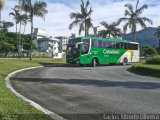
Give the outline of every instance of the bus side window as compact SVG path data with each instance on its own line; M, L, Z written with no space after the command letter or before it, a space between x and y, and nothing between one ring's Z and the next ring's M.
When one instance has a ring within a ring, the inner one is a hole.
M92 47L94 48L98 48L98 41L96 40L92 40Z
M116 48L116 43L115 42L111 42L112 47L110 48Z
M138 50L138 44L132 44L133 48L133 50Z
M121 49L121 43L116 43L116 49Z
M102 46L103 48L107 48L107 42L106 41L102 41Z
M121 49L124 49L124 43L121 43Z
M90 43L90 39L85 39L83 40L84 44L82 44L82 54L87 54L89 50Z
M98 48L103 48L102 43L102 41L100 39L98 42Z
M107 45L106 48L112 48L112 42L108 41L106 41Z
M128 49L128 43L124 43L124 49Z

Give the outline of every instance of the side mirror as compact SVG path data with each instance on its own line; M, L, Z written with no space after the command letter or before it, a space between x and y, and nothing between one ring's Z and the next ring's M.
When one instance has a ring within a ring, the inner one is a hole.
M83 42L80 42L76 43L76 44L75 48L78 49L78 45L83 44Z

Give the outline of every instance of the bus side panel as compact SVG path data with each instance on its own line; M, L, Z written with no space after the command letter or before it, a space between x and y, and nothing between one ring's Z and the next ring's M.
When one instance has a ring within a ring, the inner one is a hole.
M91 64L92 62L92 56L88 54L84 55L81 55L80 58L80 63L83 64Z

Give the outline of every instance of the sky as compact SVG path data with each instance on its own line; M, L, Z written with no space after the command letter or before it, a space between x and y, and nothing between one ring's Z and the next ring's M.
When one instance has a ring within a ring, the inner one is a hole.
M52 37L61 36L70 36L72 33L77 35L78 37L78 26L70 30L68 28L69 24L74 20L71 20L69 16L71 12L80 12L80 6L81 0L45 0L46 4L47 2L47 7L48 13L45 18L45 20L44 20L40 18L34 17L34 28L43 28L47 31L47 36L54 36ZM93 13L91 17L92 18L93 26L99 26L99 30L104 28L100 25L100 22L105 21L108 23L111 23L116 21L120 18L124 16L124 13L125 9L124 5L128 3L133 4L135 7L136 1L137 0L90 0L90 5L93 9ZM143 12L142 17L144 16L152 20L153 20L153 25L151 25L147 23L148 27L155 27L160 26L160 0L140 0L139 7L140 7L144 4L148 4L149 7ZM18 2L18 0L6 0L6 5L2 11L2 20L10 21L14 22L13 17L8 14L13 11L12 9ZM31 32L30 31L30 23L28 23L26 30L26 34ZM9 29L9 30L13 32L15 32L15 26ZM118 26L119 28L123 29L123 22L122 24ZM139 26L138 27L138 31L139 30L143 29ZM93 33L93 30L90 30L90 33ZM85 34L82 32L81 37ZM126 32L130 32L129 30Z

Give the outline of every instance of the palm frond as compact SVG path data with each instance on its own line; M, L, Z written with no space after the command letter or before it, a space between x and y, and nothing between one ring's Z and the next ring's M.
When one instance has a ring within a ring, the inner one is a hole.
M74 26L78 25L81 21L82 20L76 20L72 22L69 26L69 30L71 30Z
M93 24L90 22L92 21L90 17L87 19L86 20L86 25L88 28L88 29L92 27L93 29Z
M126 4L125 7L127 7L130 11L131 13L135 13L133 12L133 8L132 4Z
M125 10L125 14L123 15L128 16L132 16L132 13L127 10Z
M117 24L120 24L122 22L126 22L130 20L130 18L123 17L118 19Z
M93 12L92 8L90 8L89 13L88 11L87 16L90 16Z
M123 31L125 34L129 25L129 22L127 23L123 26Z
M147 22L151 24L152 26L153 22L153 21L148 18L144 17L141 17L143 18L139 18L141 19L145 22Z
M90 3L89 0L87 0L86 5L85 9L86 8L87 9Z
M107 31L106 30L103 30L99 31L98 35L101 37L105 38L107 35Z
M84 26L84 22L83 20L80 24L79 29L79 34L80 36L81 32L85 30Z
M140 8L136 10L136 14L138 15L142 14L143 11L148 8L148 5L146 4L144 5Z
M12 12L10 13L9 14L10 17L11 15L14 16L15 16L15 13Z
M142 19L138 18L140 19L137 19L138 23L140 24L142 28L146 28L147 27L145 23Z
M108 23L107 23L104 21L103 20L100 24L106 28L110 27L109 26Z
M36 1L33 6L33 14L36 16L44 18L45 16L48 12L48 10L46 10L47 4L45 3L46 2Z

